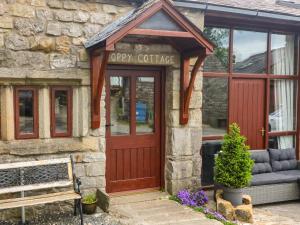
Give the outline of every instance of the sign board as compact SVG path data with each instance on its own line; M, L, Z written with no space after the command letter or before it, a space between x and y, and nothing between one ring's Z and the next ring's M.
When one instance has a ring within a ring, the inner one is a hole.
M175 54L168 54L152 53L154 54L148 53L135 53L115 52L111 52L109 58L109 63L112 64L129 64L150 65L170 65L179 64L179 55Z

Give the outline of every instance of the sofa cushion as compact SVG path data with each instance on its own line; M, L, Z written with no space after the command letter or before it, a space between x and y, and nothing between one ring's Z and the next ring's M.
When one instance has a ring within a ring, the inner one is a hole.
M296 158L295 149L291 148L287 149L269 149L270 155L271 164L273 172L277 171L292 170L297 169L297 162Z
M272 172L272 168L270 162L269 152L266 150L251 150L251 157L254 161L254 165L252 170L252 174L255 174L268 173Z
M283 174L275 173L262 173L264 174L259 174L253 175L251 183L251 186L255 186L272 184L287 183L297 182L297 180L298 180L296 176L292 176Z
M292 176L297 177L298 181L300 181L300 170L288 170L284 171L279 171L275 173L282 174Z

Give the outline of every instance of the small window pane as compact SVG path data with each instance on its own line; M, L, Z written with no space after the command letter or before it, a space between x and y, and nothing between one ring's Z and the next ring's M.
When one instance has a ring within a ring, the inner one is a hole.
M296 128L296 112L297 86L295 81L291 80L277 79L279 80L271 80L270 92L269 125L269 131L294 131Z
M295 54L294 50L295 48L294 43L295 45L295 39L294 35L293 35L272 34L271 37L271 52L272 56L271 73L277 75L294 75L295 71Z
M55 93L55 100L54 98L55 103L54 107L55 113L55 133L66 133L68 130L68 91L64 90L56 90Z
M139 133L152 133L154 130L154 77L137 77L136 82L136 132Z
M296 144L295 143L295 136L280 136L278 137L270 137L269 140L269 148L278 149L295 148Z
M20 90L18 91L19 113L19 132L23 134L30 134L34 132L34 92L31 90Z
M204 64L204 71L207 72L228 72L228 66L229 44L229 29L223 28L218 28L208 27L204 29L205 36L212 41L213 41L216 46L214 50L214 54L210 56L207 57Z
M130 80L128 77L116 76L111 76L110 79L110 105L111 129L111 134L114 135L125 135L130 133Z
M211 78L203 77L203 104L202 108L203 112L203 136L212 136L224 135L227 130L227 122L228 100L228 82L227 78Z
M266 73L267 41L267 33L250 31L238 30L234 30L233 37L233 69L235 73L248 73L255 74Z

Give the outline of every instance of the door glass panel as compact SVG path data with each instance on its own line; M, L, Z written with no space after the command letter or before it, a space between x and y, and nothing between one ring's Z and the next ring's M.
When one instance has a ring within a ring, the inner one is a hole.
M137 77L136 80L136 133L150 133L154 132L154 77Z
M66 133L68 128L67 125L68 125L67 120L68 122L68 91L64 90L56 90L55 93L55 132L58 133Z
M297 128L295 127L296 121L296 101L297 95L296 97L297 89L296 82L291 80L277 79L279 80L271 80L270 92L269 125L269 131L293 131Z
M34 129L34 95L33 91L29 90L23 90L18 92L19 96L19 125L20 133L26 134L31 133L33 133Z
M111 76L110 79L110 106L111 130L111 134L114 135L125 135L130 133L130 80L128 77L116 76Z
M295 44L295 39L294 35L272 34L271 37L271 54L272 56L271 73L277 75L294 75L295 68L295 59L294 61L295 56L294 49L295 49L294 42Z
M260 74L266 72L267 40L267 33L250 31L238 30L234 30L233 37L233 69L235 73L241 73Z
M203 118L202 124L203 128L203 136L217 136L224 135L227 130L227 121L228 113L227 115L228 107L228 82L227 78L213 78L203 77L203 102L202 106Z

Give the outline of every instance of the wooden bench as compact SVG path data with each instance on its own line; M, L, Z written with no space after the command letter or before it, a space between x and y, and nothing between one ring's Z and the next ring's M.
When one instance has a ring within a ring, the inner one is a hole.
M20 196L8 199L0 200L0 210L22 207L22 223L25 224L25 206L32 206L41 204L52 203L60 201L74 200L74 215L77 215L77 208L80 215L81 225L83 225L83 221L80 188L81 183L74 173L74 166L72 158L53 159L37 161L23 162L0 164L0 195L16 193L20 193ZM49 193L50 191L57 190L57 188L64 191L53 192L55 193ZM42 190L44 194L35 194L35 192ZM25 192L27 192L30 191L30 196L25 196Z

